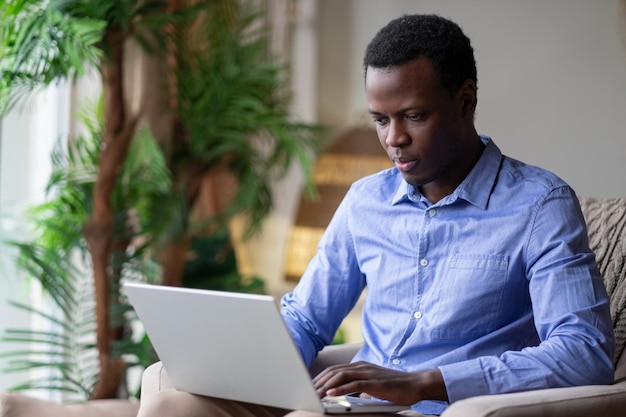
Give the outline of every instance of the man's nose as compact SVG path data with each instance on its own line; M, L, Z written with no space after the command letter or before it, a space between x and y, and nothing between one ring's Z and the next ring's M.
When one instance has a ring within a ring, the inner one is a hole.
M398 147L404 145L410 141L409 137L404 125L401 121L396 121L392 120L389 122L389 126L386 138L386 144L391 147Z

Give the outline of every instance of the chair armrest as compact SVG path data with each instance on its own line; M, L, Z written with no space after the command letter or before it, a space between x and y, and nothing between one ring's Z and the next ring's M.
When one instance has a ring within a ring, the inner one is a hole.
M81 403L63 404L48 401L17 393L0 392L0 417L136 417L139 407L139 402L119 399L112 399L92 400Z
M165 370L161 362L160 361L151 365L145 369L142 375L141 388L141 399L144 400L161 391L171 389L175 389Z
M313 377L328 367L337 364L349 363L361 347L362 343L350 343L335 345L330 345L321 350L313 363L309 369L309 373Z
M613 385L601 386L585 386L538 390L518 393L480 396L454 402L440 417L520 417L539 416L566 417L613 416L622 415L626 409L626 379L620 381Z

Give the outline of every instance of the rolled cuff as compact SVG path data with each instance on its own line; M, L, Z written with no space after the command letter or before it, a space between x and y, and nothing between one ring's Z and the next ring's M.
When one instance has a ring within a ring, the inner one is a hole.
M484 395L489 393L489 388L483 376L483 372L478 360L469 360L440 366L439 368L443 376L448 396L449 404L459 400L480 395Z

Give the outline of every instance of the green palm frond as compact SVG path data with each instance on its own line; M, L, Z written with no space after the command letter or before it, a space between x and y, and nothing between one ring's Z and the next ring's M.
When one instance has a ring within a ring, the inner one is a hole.
M77 400L87 400L98 379L99 369L98 356L95 344L95 302L91 266L82 229L91 209L91 195L95 182L98 158L102 143L101 106L99 102L82 111L80 117L87 132L70 142L59 142L52 155L52 173L48 186L49 200L29 210L28 215L34 232L31 240L6 242L19 250L18 265L30 277L40 282L45 295L55 306L53 313L36 309L24 303L11 303L14 307L23 310L36 317L42 328L7 330L2 338L5 347L16 346L13 350L3 352L0 357L7 361L4 372L16 372L22 370L47 369L45 376L36 375L12 389L51 389L75 394ZM113 253L111 267L118 275L112 289L112 299L119 301L108 306L113 328L125 329L136 317L127 301L121 294L120 281L156 280L161 277L159 267L151 257L151 242L172 216L170 184L171 180L161 151L147 129L143 128L138 131L122 170L113 197L116 224L114 240L128 242L140 237L142 243ZM144 367L156 360L148 340L144 338L137 342L131 338L132 334L128 332L113 348L113 355L131 355L130 362Z
M36 242L31 243L13 242L6 242L18 249L19 253L16 264L30 276L36 278L54 302L65 314L69 314L69 309L75 302L75 294L71 282L70 274L75 268L74 264L69 257L54 249L45 247Z
M258 229L272 206L272 181L283 176L294 161L302 166L311 191L313 157L323 145L321 127L291 121L287 70L269 57L265 29L259 23L261 15L241 2L230 0L208 0L180 1L180 10L170 10L166 0L7 0L0 4L0 115L36 88L76 76L112 57L107 49L133 36L148 52L174 60L172 91L175 130L181 132L166 145L166 156L144 125L136 130L110 199L113 216L113 241L107 269L110 294L109 317L113 328L120 330L124 337L114 341L112 354L124 357L128 365L147 365L156 359L146 335L136 342L131 336L129 323L137 319L120 289L121 282L136 280L159 281L161 270L155 259L161 247L185 236L210 247L195 249L205 261L229 246L231 240L224 227L233 216L244 213L248 220L248 236ZM98 173L98 161L104 145L103 106L101 101L83 109L78 116L87 133L59 144L52 155L52 173L47 187L48 200L28 213L32 232L26 240L10 242L19 252L19 267L42 285L44 293L54 304L54 312L39 311L25 304L13 305L36 316L44 327L25 330L13 329L5 334L3 341L17 347L1 356L9 361L7 370L44 368L52 371L19 385L18 389L48 388L70 392L87 399L96 384L99 370L95 339L95 323L92 264L83 229L93 214L93 195ZM223 212L196 225L190 214L197 184L189 180L203 180L215 166L227 167L236 178L237 188L233 203ZM219 276L219 282L207 282L207 274L224 266L199 264L188 273L213 288L235 291L261 291L264 283L259 278L243 279L237 274L234 256Z
M178 14L168 13L166 1L119 0L115 1L69 0L7 0L0 4L0 114L6 113L26 96L53 83L83 75L90 68L98 69L106 49L104 39L109 28L120 28L128 37L133 36L147 49L160 40L161 36L155 36L166 24L187 18L197 6L191 7Z
M208 8L201 25L194 27L193 33L183 32L175 41L182 58L177 73L177 84L180 101L179 115L189 134L189 152L191 157L198 158L208 167L227 161L239 184L235 200L223 217L227 218L243 212L248 215L248 232L255 232L272 207L270 183L285 174L293 161L299 162L310 181L313 157L323 144L321 138L325 131L320 127L291 121L290 112L291 98L288 87L287 68L272 61L268 53L267 37L262 26L257 29L259 14L245 5L234 14L220 1L214 1ZM313 185L309 182L309 191Z
M74 302L65 309L60 309L55 313L39 310L27 305L13 302L12 305L38 317L39 328L23 329L7 329L1 339L5 346L20 346L14 350L4 351L0 357L7 362L2 372L30 371L32 375L28 380L14 386L11 390L53 389L75 394L78 401L87 399L97 379L98 373L98 358L93 343L95 328L92 311L93 307L92 297L86 297L84 293L90 291L90 279L72 276L70 280L71 286L76 294Z
M87 68L95 66L99 63L102 51L98 45L102 38L107 22L103 20L85 15L69 15L59 5L66 2L58 1L32 0L9 0L4 2L0 9L0 114L6 113L20 99L37 88L49 85L53 82L72 78L85 72Z

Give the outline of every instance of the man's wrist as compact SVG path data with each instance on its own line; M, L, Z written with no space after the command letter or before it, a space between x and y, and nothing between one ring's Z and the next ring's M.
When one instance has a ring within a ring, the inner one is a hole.
M431 369L433 370L422 371L417 373L418 388L420 395L423 399L444 401L448 401L448 395L443 375L439 369Z

